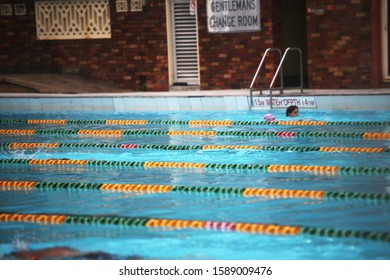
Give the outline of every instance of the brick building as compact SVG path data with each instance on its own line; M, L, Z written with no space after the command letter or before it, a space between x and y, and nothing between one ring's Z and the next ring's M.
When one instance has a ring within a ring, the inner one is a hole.
M131 91L167 91L176 86L195 86L203 90L248 88L264 51L268 48L278 48L283 51L288 47L297 47L302 50L303 72L306 87L334 89L345 88L369 88L390 87L390 67L387 24L389 9L386 0L197 0L194 6L193 0L1 0L0 5L0 73L72 73L122 86ZM299 52L291 52L283 67L286 86L293 85L299 80ZM257 85L268 86L280 59L277 52L271 52Z

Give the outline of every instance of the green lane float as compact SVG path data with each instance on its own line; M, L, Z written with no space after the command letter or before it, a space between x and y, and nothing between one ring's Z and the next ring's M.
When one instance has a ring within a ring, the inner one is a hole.
M203 220L191 220L143 217L124 217L118 216L80 215L33 213L4 213L0 212L0 223L28 223L48 225L74 225L97 226L114 226L122 228L136 227L155 228L163 228L178 230L186 229L197 230L210 230L214 231L243 233L250 234L280 236L310 236L340 238L349 238L370 240L380 242L390 242L390 232L382 232L326 228L316 227L310 227L291 225L268 224L258 223L234 222Z
M369 153L378 153L389 152L390 148L374 147L315 147L293 146L270 146L248 145L169 145L147 144L142 144L124 143L120 144L112 143L42 143L4 142L0 144L0 149L7 149L11 150L24 149L47 148L92 148L115 149L139 149L162 150L218 150L222 149L239 150L257 150L283 152L346 152Z
M351 126L390 126L390 121L329 121L291 120L278 120L270 122L271 121L248 121L216 120L119 120L115 119L101 120L75 119L71 120L61 119L0 119L0 124L30 124L28 125L45 124L63 125L72 124L83 124L81 125L89 124L112 125L146 125L150 124L167 125L177 125L200 126L248 126L271 125L294 126L342 126L346 125Z
M128 167L159 168L183 168L233 170L247 170L269 172L279 173L280 172L302 172L318 174L333 175L343 174L354 175L364 174L367 175L385 175L390 174L390 167L365 167L343 166L331 166L309 165L265 164L246 164L224 163L207 163L185 162L163 162L149 161L145 162L129 161L93 160L79 159L80 160L62 159L0 159L0 164L17 164L40 165L72 165L95 166Z
M86 129L82 130L50 129L28 130L24 129L0 129L0 134L32 135L36 134L39 135L73 135L104 136L102 137L111 136L117 137L128 136L184 136L207 137L229 136L242 137L274 137L285 138L308 137L333 137L354 138L374 140L390 140L390 133L374 132L330 132L322 131L314 132L274 131L233 131L229 130L221 131L180 130L104 130Z
M240 197L257 197L280 198L301 198L323 200L356 200L382 202L386 203L390 202L390 194L374 193L344 192L340 192L317 190L305 190L250 188L228 187L192 186L155 185L153 184L139 184L99 183L69 182L46 182L24 181L0 181L0 190L56 190L60 189L75 190L94 190L120 192L157 193L183 193L194 194L217 195L228 195Z

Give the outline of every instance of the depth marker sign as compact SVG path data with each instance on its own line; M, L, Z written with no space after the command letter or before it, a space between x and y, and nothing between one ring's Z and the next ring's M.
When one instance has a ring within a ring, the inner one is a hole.
M208 32L213 33L245 32L261 31L260 14L260 0L207 0L207 20Z
M291 105L294 105L299 107L300 108L317 108L317 103L315 98L313 97L274 97L273 96L272 101L273 108L285 108ZM270 105L270 98L268 97L253 97L253 106L254 108L258 108L269 109Z

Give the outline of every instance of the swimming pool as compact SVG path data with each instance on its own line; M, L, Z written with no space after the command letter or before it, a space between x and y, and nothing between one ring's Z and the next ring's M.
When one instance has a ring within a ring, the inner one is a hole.
M272 111L279 123L261 122L266 111L136 112L117 113L109 112L4 112L0 114L0 183L0 253L3 257L13 250L13 242L24 241L33 249L57 246L67 246L84 251L103 251L120 257L137 256L147 259L359 259L390 259L390 204L389 133L390 115L388 111L333 111L301 110L301 117L306 121L284 123L283 111ZM107 124L107 120L123 120L111 124Z

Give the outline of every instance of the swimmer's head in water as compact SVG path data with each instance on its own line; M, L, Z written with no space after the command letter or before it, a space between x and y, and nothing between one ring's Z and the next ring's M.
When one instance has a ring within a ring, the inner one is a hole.
M299 108L297 106L293 105L289 106L286 110L286 116L289 117L295 117L299 116Z
M143 258L139 256L135 255L127 256L121 256L99 251L85 252L81 251L68 247L52 247L48 248L35 250L30 250L18 251L12 252L6 256L6 259L34 260L142 260Z
M75 257L80 255L80 252L71 248L67 247L52 247L54 248L50 248L35 250L25 250L13 252L12 253L13 256L19 259L28 260L50 259L66 258L70 258Z

